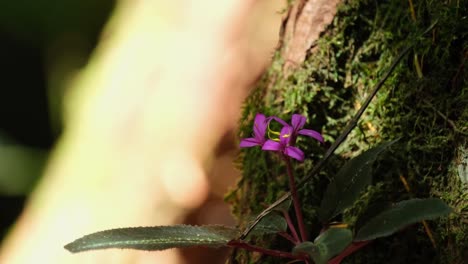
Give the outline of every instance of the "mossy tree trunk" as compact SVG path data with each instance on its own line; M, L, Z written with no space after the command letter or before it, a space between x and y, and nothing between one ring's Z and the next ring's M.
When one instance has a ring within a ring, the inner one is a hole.
M380 142L401 138L392 151L382 156L374 170L374 183L356 204L338 220L356 226L356 215L361 215L369 208L414 197L440 197L455 210L449 217L429 222L435 241L433 245L422 225L414 225L390 237L377 240L345 260L346 263L461 263L468 258L468 184L466 180L467 167L468 101L468 41L468 0L437 1L419 0L403 1L399 0L383 1L352 0L339 2L336 15L331 8L317 13L310 12L310 2L320 6L319 0L291 2L284 24L282 39L272 64L246 103L241 126L240 137L250 136L253 116L258 112L288 119L293 112L308 116L308 128L321 130L326 140L325 147L306 140L297 142L305 152L307 160L295 167L297 177L302 178L308 175L314 163L322 157L326 149L339 135L375 84L402 50L411 43L416 45L394 71L353 130L321 173L310 181L300 191L309 237L316 237L320 227L316 216L324 188L343 161ZM243 175L236 189L227 196L241 225L246 226L249 220L287 191L287 179L284 166L272 155L251 147L242 152L239 162ZM294 34L309 32L318 24L304 18L304 11L313 16L322 14L333 15L329 23L325 17L321 23L327 25L317 41L310 35L303 37L302 47L294 47ZM286 263L284 259L277 259L236 251L233 258L239 263ZM280 239L269 237L257 243L288 250L291 245ZM399 176L407 180L411 188L410 194L404 188ZM291 48L303 53L303 57L291 56ZM422 33L436 21L435 27L421 38Z

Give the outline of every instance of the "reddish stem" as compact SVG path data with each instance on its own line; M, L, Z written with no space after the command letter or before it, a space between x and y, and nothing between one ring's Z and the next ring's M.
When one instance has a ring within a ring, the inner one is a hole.
M279 235L286 239L294 244L298 244L299 242L293 237L287 233L285 232L281 232L277 234Z
M293 259L298 260L306 260L307 256L303 255L294 255L291 253L277 250L273 250L260 247L252 245L249 244L241 241L237 241L233 240L235 241L230 241L227 245L232 247L239 248L251 251L258 252L263 254L272 256L277 257Z
M296 244L300 242L300 239L292 221L288 213L289 212L282 211L288 226L290 230L295 241L293 242Z
M296 216L300 233L301 237L301 242L307 241L307 235L305 230L305 226L303 221L303 217L301 209L299 202L299 197L297 192L297 188L295 182L294 176L291 164L290 159L284 155L282 155L283 159L285 162L287 167L287 171L289 178L290 190L292 198Z
M346 257L350 255L361 248L372 242L372 240L370 241L355 242L350 245L343 251L337 256L329 261L328 260L328 264L340 264L342 260Z

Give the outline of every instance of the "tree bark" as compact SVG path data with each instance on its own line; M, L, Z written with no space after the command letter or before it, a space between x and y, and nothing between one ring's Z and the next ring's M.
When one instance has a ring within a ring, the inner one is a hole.
M326 148L335 140L358 109L374 85L387 70L394 59L408 44L416 45L393 73L342 146L321 173L311 179L301 191L302 201L309 237L315 238L320 230L320 224L316 219L316 211L328 181L345 160L380 142L401 138L395 147L379 161L374 171L374 184L354 207L337 220L357 226L356 216L364 215L368 205L379 203L392 203L412 197L440 197L458 213L430 222L431 230L435 238L435 246L420 225L412 226L390 238L379 239L347 258L348 263L463 263L468 247L466 205L467 184L463 182L464 175L460 175L460 154L454 155L456 149L466 149L468 112L466 108L468 89L467 80L468 38L462 18L467 15L468 1L387 1L383 2L351 0L340 3L332 20L327 19L333 12L313 12L314 7L320 11L319 1L293 1L286 14L280 43L273 62L247 101L241 124L240 138L250 135L253 115L258 112L279 116L287 120L294 112L308 116L308 127L322 132L326 140L325 147L303 140L298 145L305 150L308 161L295 167L300 179L307 176ZM238 160L244 174L237 188L227 196L242 227L246 227L250 219L276 200L287 189L285 168L276 158L257 149L246 149ZM237 263L283 263L284 261L239 251L234 252L232 260ZM280 239L257 241L259 245L290 250L291 246ZM399 176L405 177L412 188L411 193L406 192ZM436 26L425 35L420 35L436 21ZM322 32L315 41L316 32Z

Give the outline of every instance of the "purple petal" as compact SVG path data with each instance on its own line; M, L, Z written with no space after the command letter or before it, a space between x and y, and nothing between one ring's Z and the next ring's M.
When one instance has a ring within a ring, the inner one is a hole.
M320 142L323 143L324 141L324 139L322 135L318 132L314 130L306 129L301 129L303 130L299 130L298 133L299 134L307 136L314 138Z
M260 146L262 144L255 138L244 138L246 139L242 139L239 146L241 147L239 148L243 148L256 146Z
M295 114L292 116L291 123L293 128L295 132L296 131L300 129L305 125L306 121L306 117L299 114Z
M265 132L266 132L267 124L265 115L259 113L255 116L254 125L254 134L257 139L259 139L264 138Z
M291 146L288 146L284 151L284 153L292 158L296 159L297 160L302 162L304 159L304 153L299 148Z
M290 141L293 135L292 134L292 129L289 125L282 127L280 134L280 143L284 146L286 146Z
M262 150L273 151L281 151L283 147L280 143L272 140L267 140L263 145Z
M283 120L278 117L274 116L269 117L272 119L273 119L278 122L284 126L289 126L289 124Z
M255 123L264 122L266 119L265 115L260 113L257 113L254 120Z

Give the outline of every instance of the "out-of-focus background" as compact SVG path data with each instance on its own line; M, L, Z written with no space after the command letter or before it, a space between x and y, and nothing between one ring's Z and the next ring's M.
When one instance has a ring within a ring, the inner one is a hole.
M62 1L38 0L36 1L5 1L0 4L0 173L0 220L2 237L21 211L25 201L41 174L49 153L62 130L62 100L68 82L75 72L84 67L99 38L100 33L115 5L114 0L72 0Z
M7 1L0 4L0 193L0 240L4 239L22 212L25 205L47 167L49 154L53 151L67 123L64 100L77 73L86 68L88 62L101 39L107 37L103 30L113 15L118 2L110 0L73 0L61 1L45 0L21 1ZM188 213L182 222L193 224L235 224L229 213L229 208L223 203L223 195L236 180L237 174L232 162L237 152L234 137L235 132L231 131L223 140L216 151L220 154L208 176L211 184L211 192L202 205ZM251 63L265 64L272 55L277 39L281 16L280 11L285 8L283 1L257 1L253 7L249 28L243 28L251 38L248 52L256 55ZM212 251L188 250L184 253L190 255L191 263L205 263L207 254L211 254L211 264L221 260L226 252Z

